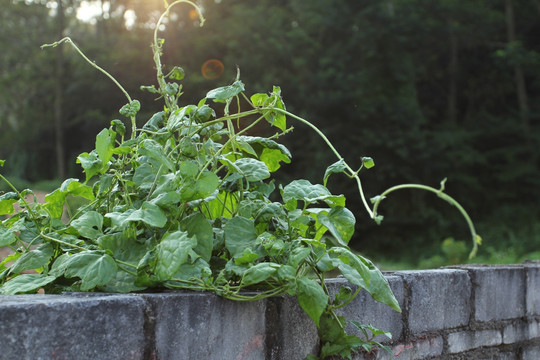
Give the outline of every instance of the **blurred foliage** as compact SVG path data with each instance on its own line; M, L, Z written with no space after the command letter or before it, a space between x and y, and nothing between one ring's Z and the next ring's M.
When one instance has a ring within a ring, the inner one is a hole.
M200 0L207 21L202 29L187 7L178 6L163 30L166 45L163 64L182 66L186 72L184 87L189 96L183 103L193 103L205 95L203 89L228 84L239 69L252 94L278 84L290 109L320 126L352 165L360 165L362 155L373 157L377 166L361 174L369 197L394 184L414 182L435 186L447 176L446 191L462 203L473 218L486 244L475 261L507 261L496 254L504 254L516 261L540 249L540 122L540 13L534 1L513 1L516 41L509 41L505 2L491 0L463 1L453 0L301 0ZM52 120L55 51L38 49L40 45L58 40L55 30L55 0L27 1L7 0L0 14L0 157L7 160L3 172L30 182L55 178L51 156L55 145ZM330 190L344 193L357 218L357 231L351 245L372 258L418 266L446 264L463 261L462 241L467 240L467 228L457 211L430 194L414 191L397 193L383 202L384 223L378 227L367 217L351 182L344 177L342 184ZM152 25L163 6L162 0L96 0L82 2L101 6L102 14L85 23L75 17L82 1L64 0L67 34L97 63L112 73L132 95L144 104L139 120L143 124L148 115L158 110L151 94L141 92L138 86L155 84L150 48ZM115 117L123 103L122 94L114 88L114 84L66 50L64 62L64 132L69 176L81 177L74 157L93 147L93 137ZM298 123L294 130L303 134L284 141L296 158L279 173L284 181L299 177L321 182L324 169L335 160L322 142ZM525 115L517 102L515 68L522 68L530 108ZM206 79L201 72L202 63L215 58L226 66L219 79Z

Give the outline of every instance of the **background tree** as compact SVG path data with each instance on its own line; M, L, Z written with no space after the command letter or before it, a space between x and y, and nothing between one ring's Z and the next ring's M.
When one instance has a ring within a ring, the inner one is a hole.
M249 0L199 0L207 21L202 29L187 7L177 6L160 34L166 40L163 61L166 66L181 65L186 71L184 104L193 103L204 97L208 89L232 82L238 65L249 92L271 91L272 85L280 85L288 108L320 126L350 162L359 167L362 155L375 158L376 167L362 173L368 197L379 194L387 186L414 181L435 186L447 176L446 190L466 205L486 241L484 256L496 259L505 248L515 252L507 262L538 250L540 206L539 122L540 90L540 29L538 1L484 0L465 2L454 0L331 1ZM53 124L54 51L40 51L38 46L56 40L54 12L50 8L55 1L9 1L2 12L0 87L0 121L5 131L0 134L0 158L8 158L4 171L30 181L54 178L60 168L51 164ZM138 119L142 125L156 109L152 94L140 91L138 86L155 84L149 46L156 17L163 8L162 1L124 0L91 0L83 3L97 5L101 10L93 20L82 22L75 17L83 1L65 1L66 31L90 57L113 74L144 107ZM412 191L395 194L382 205L385 220L380 228L367 218L351 183L345 180L332 191L345 193L358 219L353 246L371 256L381 254L394 261L414 263L438 253L443 259L448 249L440 247L448 235L464 241L467 231L457 213L430 195ZM74 157L92 147L94 136L114 118L125 101L112 83L76 58L71 48L64 51L62 112L67 176L81 176ZM319 183L326 167L335 161L322 143L299 124L294 124L296 134L285 140L296 158L280 172L283 181L300 176ZM225 71L218 79L204 78L200 66L211 58L223 62Z

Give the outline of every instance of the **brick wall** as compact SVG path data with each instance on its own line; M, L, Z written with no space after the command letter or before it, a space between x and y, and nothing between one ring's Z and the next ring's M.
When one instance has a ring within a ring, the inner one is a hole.
M309 352L316 353L318 345L316 328L291 297L283 297L248 303L228 301L211 294L188 292L169 292L157 294L105 294L25 295L0 297L0 359L179 359L243 360L276 359L290 360L301 359ZM354 356L354 360L389 359L463 359L540 360L540 262L515 266L469 266L420 271L401 271L386 275L403 310L400 314L374 301L363 292L341 312L349 318L393 332L393 340L379 339L391 347L393 354L382 351ZM341 285L349 285L342 279L329 280L329 290L337 291Z

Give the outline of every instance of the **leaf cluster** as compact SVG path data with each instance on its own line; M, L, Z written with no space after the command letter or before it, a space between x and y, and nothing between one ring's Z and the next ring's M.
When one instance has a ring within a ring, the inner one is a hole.
M77 159L85 174L85 180L67 179L57 189L46 196L43 204L24 200L33 192L13 190L0 196L0 215L11 215L0 224L0 246L8 246L17 251L0 262L0 294L31 293L43 288L48 294L66 291L129 292L163 288L211 291L226 298L238 300L253 300L284 294L296 296L300 305L320 329L323 342L322 357L334 354L346 355L366 342L344 332L345 319L337 317L333 309L352 299L354 293L332 299L324 281L325 272L338 270L352 283L368 291L376 299L401 311L384 276L370 261L353 253L347 245L354 232L355 217L345 206L345 196L332 194L325 185L331 173L346 171L343 160L329 167L324 177L324 186L300 179L277 187L271 175L293 156L286 147L275 140L288 131L285 106L277 85L267 94L255 94L248 98L239 77L230 85L211 90L195 105L178 106L184 74L180 67L174 67L167 75L163 74L160 59L164 40L156 37L153 48L158 72L158 85L141 87L165 100L164 109L150 117L141 128L137 128L135 119L142 106L126 94L129 102L118 111L132 122L131 137L126 137L127 130L123 120L115 119L96 136L94 150L80 154ZM249 136L248 130L261 122L266 122L280 132L271 137ZM84 199L82 206L62 222L67 199L73 197ZM67 38L54 44L71 43L86 60L84 54ZM248 110L240 110L241 99L249 105ZM23 210L14 212L16 202ZM230 110L233 103L237 104L235 113ZM248 295L245 290L259 290Z
M110 75L93 63L67 38L53 44L70 43L90 64L110 77L124 92L129 102L118 111L131 122L130 136L123 120L115 119L96 136L94 150L80 154L77 159L85 174L84 181L72 178L64 181L59 188L47 195L43 204L27 201L33 194L31 190L18 191L4 176L0 177L14 190L0 195L0 215L10 215L0 225L0 246L10 246L15 252L0 262L0 294L32 293L44 288L45 292L81 291L128 292L165 289L209 291L229 299L247 301L285 294L296 296L301 307L318 327L321 341L321 358L336 355L349 357L354 349L381 346L372 338L382 332L366 325L355 324L365 335L364 339L345 333L346 320L334 311L347 304L364 288L374 299L401 311L384 275L367 259L351 251L347 244L354 234L355 217L346 207L345 195L332 194L326 185L332 174L343 173L356 180L365 204L357 172L375 165L371 158L364 156L360 170L353 171L320 131L309 122L287 111L279 87L274 86L271 92L247 95L239 74L232 84L211 90L196 104L180 106L184 71L177 66L164 75L161 57L164 40L156 37L163 15L157 23L153 47L158 84L141 87L164 101L164 107L138 128L136 118L141 108L140 102L132 99ZM339 160L327 168L321 185L300 178L284 185L275 183L273 175L283 164L291 161L292 153L277 139L292 130L287 124L291 118L310 127L325 140ZM325 285L325 273L336 271L359 289L354 293L344 287L334 296ZM271 137L251 136L249 130L264 122L278 131ZM74 197L82 200L83 205L64 217L67 200ZM396 187L376 198L373 212L366 206L371 216L379 223L383 218L375 212L381 200ZM443 191L420 186L455 205ZM15 203L23 210L15 213Z

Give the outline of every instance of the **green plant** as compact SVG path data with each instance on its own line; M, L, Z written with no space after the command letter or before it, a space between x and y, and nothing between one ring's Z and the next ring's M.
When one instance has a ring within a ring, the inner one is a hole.
M373 166L373 159L364 156L361 169L353 170L315 125L285 110L279 87L275 86L269 94L255 94L248 98L239 75L231 85L210 90L198 104L181 106L177 103L182 93L183 70L176 66L164 74L161 58L164 41L158 37L158 29L171 7L181 3L197 6L186 0L172 2L157 22L152 48L157 72L157 85L141 87L165 101L164 110L155 114L141 127L137 127L136 116L141 107L111 75L94 63L67 37L47 47L68 43L90 64L110 78L124 93L128 102L119 112L130 120L131 129L129 137L123 121L116 119L97 135L94 150L77 158L85 173L85 180L67 179L57 189L46 196L44 204L28 203L24 197L33 194L31 190L18 191L4 176L0 177L13 190L0 196L0 215L13 215L0 225L0 246L8 246L17 251L0 262L0 294L32 293L41 288L46 292L79 291L129 292L162 288L210 291L229 299L247 301L285 294L296 296L300 305L318 327L321 341L321 358L338 355L350 358L352 351L361 347L369 351L374 346L382 346L373 340L373 336L385 333L371 327L354 323L364 335L364 339L345 333L346 320L334 311L347 304L364 288L374 299L401 311L385 277L369 260L352 252L347 245L353 234L355 217L345 206L345 196L331 194L325 185L333 173L344 173L356 181L363 202L370 216L380 223L382 217L375 212L384 196L402 187L418 187L435 193L458 208L468 220L476 244L476 233L465 211L442 191L419 185L406 185L390 189L375 199L372 211L364 197L358 172ZM321 184L312 184L306 180L296 180L284 186L275 184L270 175L291 160L291 153L276 139L292 130L287 124L287 118L299 121L315 131L339 159L326 170ZM325 284L325 273L336 270L359 289L354 293L345 287L332 297ZM248 136L248 130L265 121L279 132L269 137ZM80 207L73 212L73 201L67 206L70 220L65 224L61 219L67 199L81 198ZM24 210L13 214L15 202ZM216 110L207 103L210 99L216 104ZM257 289L256 293L245 293L246 289Z

